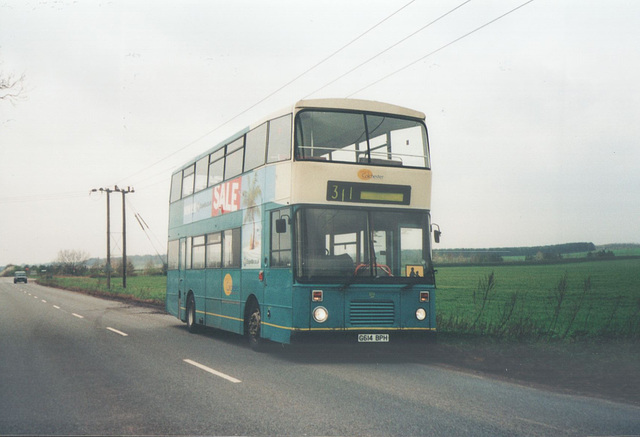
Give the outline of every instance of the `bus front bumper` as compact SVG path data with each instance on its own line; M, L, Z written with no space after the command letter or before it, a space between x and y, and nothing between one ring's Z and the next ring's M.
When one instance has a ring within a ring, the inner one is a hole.
M386 345L403 344L423 345L436 342L436 332L434 328L433 330L345 330L317 331L301 330L292 332L291 339L291 343L296 344L312 343L331 344L375 345L383 347Z

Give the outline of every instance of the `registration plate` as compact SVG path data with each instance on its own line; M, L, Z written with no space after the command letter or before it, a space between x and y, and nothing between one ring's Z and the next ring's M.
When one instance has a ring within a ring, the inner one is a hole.
M390 340L389 334L359 334L358 337L358 342L389 342Z

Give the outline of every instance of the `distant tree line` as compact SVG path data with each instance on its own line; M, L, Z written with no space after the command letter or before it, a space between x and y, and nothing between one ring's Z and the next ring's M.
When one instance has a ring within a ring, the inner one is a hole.
M602 250L594 252L589 252L587 255L588 258L611 258L615 257L615 253L612 251L604 249L602 249Z
M434 263L455 263L476 264L499 263L504 262L505 257L519 257L525 261L530 262L551 262L561 260L565 254L578 253L591 253L596 251L596 246L590 242L580 242L576 243L568 243L555 245L520 247L508 247L481 249L471 249L467 248L444 250L434 250Z
M106 259L90 258L89 254L83 251L66 249L59 251L55 261L49 264L35 265L24 265L20 266L10 265L0 272L0 276L12 276L16 270L25 270L30 275L51 276L55 275L76 276L107 277ZM141 273L146 276L159 275L166 275L167 271L166 257L156 257L149 255L142 256L134 255L127 258L127 276L134 276ZM111 258L111 277L119 277L123 276L123 267L122 258Z

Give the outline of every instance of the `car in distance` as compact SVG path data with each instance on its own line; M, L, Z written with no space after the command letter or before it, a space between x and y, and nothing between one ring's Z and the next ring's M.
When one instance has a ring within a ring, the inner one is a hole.
M16 271L14 274L14 284L21 282L27 283L28 282L26 272L24 271Z

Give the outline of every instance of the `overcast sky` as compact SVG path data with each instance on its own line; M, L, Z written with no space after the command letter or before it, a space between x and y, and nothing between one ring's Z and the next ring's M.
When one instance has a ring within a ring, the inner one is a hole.
M427 114L433 170L432 219L441 226L444 236L439 248L540 245L591 240L597 244L640 241L640 1L535 0L482 28L486 24L523 4L526 0L272 1L94 1L0 0L0 77L25 75L23 98L17 101L0 100L0 264L51 263L62 249L79 250L100 258L106 255L106 195L88 193L95 187L132 186L136 192L127 196L127 254L149 254L166 252L169 183L171 171L226 137L269 114L302 98L348 97L383 101L419 110ZM112 196L112 255L121 256L121 195ZM133 216L137 213L150 225L146 235ZM460 5L454 12L427 25Z

